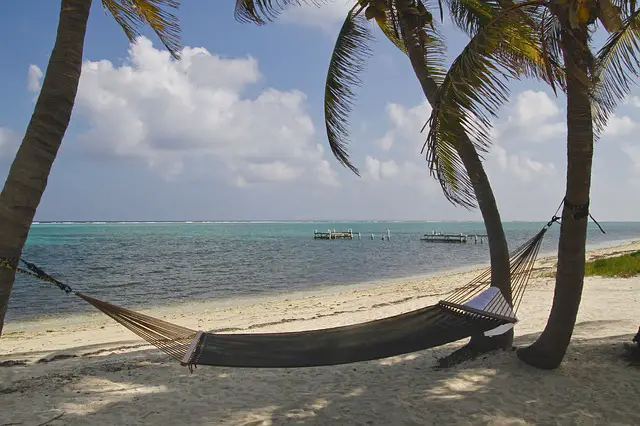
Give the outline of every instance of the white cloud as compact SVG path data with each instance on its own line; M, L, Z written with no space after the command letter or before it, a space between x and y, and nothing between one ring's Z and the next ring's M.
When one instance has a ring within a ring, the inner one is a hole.
M407 159L390 159L382 160L368 154L365 158L365 165L361 179L358 183L361 189L358 190L358 197L365 193L368 199L364 202L368 204L383 201L384 209L380 204L377 208L383 210L390 204L396 205L397 209L402 210L402 206L411 206L411 210L425 208L434 204L434 199L438 200L441 193L439 185L430 175L426 163Z
M515 118L523 123L532 122L543 122L550 118L554 118L560 114L560 110L556 104L546 93L527 90L519 94L516 99L516 103L515 107L516 111Z
M355 0L333 0L318 6L303 3L299 5L293 4L287 7L283 12L280 18L281 22L298 25L313 27L332 32L345 20L348 12L355 4Z
M555 99L542 92L528 90L515 94L494 123L490 152L484 155L484 163L504 218L545 217L555 207L561 198L565 188L566 152L566 133L565 114L561 99ZM371 154L366 161L367 178L378 185L388 185L392 183L398 192L403 186L415 191L418 187L416 183L435 182L429 174L422 157L415 159L426 135L418 132L429 116L431 110L427 102L413 107L392 103L386 108L391 127L375 142L380 151L377 155ZM597 191L601 188L623 187L630 184L640 185L640 150L633 137L638 122L633 114L621 116L612 116L606 134L616 137L616 144L602 143L597 145L594 160L600 167L594 171L594 199L607 199L608 194ZM382 157L398 166L398 175L388 179L382 177ZM601 164L621 164L615 171L599 172L608 168ZM441 193L436 183L433 195L437 198ZM630 159L629 163L620 160L621 155Z
M380 147L383 151L388 151L392 148L394 141L393 135L389 132L388 132L381 138L375 141L376 145Z
M366 176L367 177L375 181L393 178L398 175L400 170L398 166L394 160L381 161L371 156L366 156L365 160Z
M496 144L492 149L491 155L502 171L509 177L514 177L523 182L531 182L543 176L553 176L556 171L555 165L550 162L543 162L537 161L530 157L525 153L509 153L503 148Z
M373 154L366 155L363 177L365 182L380 189L386 194L393 194L396 198L404 197L405 203L415 204L417 195L423 196L436 194L440 191L438 183L430 175L428 166L420 152L426 134L420 132L431 112L431 106L426 101L416 106L410 107L395 103L388 104L386 110L390 128L383 136L375 140L375 144L384 154L384 160ZM431 204L426 197L420 203Z
M528 90L518 94L506 107L508 113L506 122L498 122L496 130L498 134L510 136L517 136L520 141L529 142L545 142L556 138L566 133L566 125L560 109L554 100L549 97L546 93Z
M426 136L426 131L420 134L420 131L431 114L431 107L427 101L412 108L408 108L402 105L393 103L389 104L386 109L388 117L392 125L391 129L380 138L375 141L376 145L383 150L388 151L399 141L403 145L402 148L406 150L408 149L414 153L418 152Z
M136 205L126 202L104 202L104 193L90 189L76 204L91 205L98 216L112 210L114 218L131 205L129 217L136 218L143 205L153 205L149 218L157 216L158 205L165 205L178 218L195 211L203 217L282 218L317 218L481 220L478 210L470 212L447 203L436 180L430 174L421 149L426 134L419 132L432 111L426 101L414 106L392 103L386 108L386 120L367 116L367 126L361 132L375 143L353 148L352 159L363 166L361 180L340 167L342 179L338 181L336 162L325 148L324 132L318 132L308 113L305 93L294 90L280 90L264 85L257 61L251 57L225 58L199 48L186 48L181 62L175 62L165 52L155 49L146 38L132 47L123 65L102 61L85 62L74 115L74 134L80 134L65 151L83 149L102 159L131 159L134 167L139 163L173 184L141 180L150 196L137 191L130 200L145 200ZM485 155L485 165L504 220L545 218L555 209L563 194L566 153L564 114L561 99L554 99L541 91L517 92L495 122L491 152ZM606 134L615 135L615 143L604 141L596 146L592 199L595 213L605 218L634 219L619 211L633 211L634 198L613 195L633 192L640 184L640 149L634 137L640 109L632 107L635 98L630 98L623 115L613 116ZM0 127L0 165L5 166L19 143L18 134ZM82 210L70 199L48 211ZM116 168L127 178L131 167L124 162ZM60 161L76 161L73 155ZM341 185L339 194L331 187ZM102 189L110 182L99 182Z
M27 87L30 92L36 93L40 91L41 85L41 80L43 76L42 70L38 66L31 64L29 68L27 76Z
M17 148L20 141L19 136L14 132L8 128L0 127L0 158L8 158L13 156L14 152Z
M504 118L496 120L492 133L493 148L485 157L484 164L496 196L503 201L500 205L504 210L504 217L542 216L548 214L547 204L551 207L562 188L562 179L558 179L563 166L555 164L555 154L563 151L556 148L564 141L565 128L562 110L554 100L542 92L526 91L516 95L505 107ZM393 185L396 191L408 188L404 193L429 194L431 199L442 200L442 192L436 180L431 176L423 156L419 152L427 135L419 131L430 116L431 109L427 101L413 107L396 104L389 104L386 111L392 127L376 141L387 162L393 162L393 176L385 178L383 171L384 162L374 155L366 157L366 176L372 183ZM522 144L523 140L535 142L544 139L550 144ZM522 212L523 204L531 209L526 212Z
M561 109L543 92L526 91L521 93L508 106L510 114L506 122L498 122L492 131L494 146L489 156L490 161L487 165L508 179L516 179L521 182L531 182L541 176L553 176L556 172L556 167L550 162L538 161L533 154L522 151L522 147L510 147L513 143L518 144L523 136L519 133L525 128L532 132L534 128L538 131L537 137L555 137L564 132L564 123L548 123L549 119L561 116ZM409 158L417 156L426 137L426 132L420 133L421 128L430 116L431 108L427 101L411 108L396 104L388 104L387 113L392 125L391 129L375 142L382 150L397 152L402 149ZM382 162L372 157L367 157L366 162L368 175L375 180L381 179ZM429 175L425 159L421 156L410 163L421 169L425 169L424 178L433 180ZM403 167L397 174L406 173ZM541 113L534 114L535 110Z
M340 186L337 173L333 169L330 163L327 159L323 159L313 165L309 171L316 174L319 180L326 185L331 186ZM324 153L324 147L320 144L316 144L316 150L319 157L323 157Z
M635 145L627 144L622 147L622 149L628 156L632 163L632 173L630 179L631 183L636 186L640 186L640 145L636 144Z
M603 136L608 137L617 137L627 135L632 132L636 125L633 121L629 116L618 116L614 114L609 119L606 127L603 133Z
M624 103L627 104L637 107L640 107L640 97L638 96L629 96L625 101Z
M4 128L0 127L0 153L2 153L2 149L7 145L8 141L8 136L9 130Z
M557 172L555 164L549 160L544 160L540 158L548 157L544 148L533 150L530 144L525 145L521 142L553 142L562 141L567 131L562 112L556 101L543 92L530 90L522 91L509 102L505 108L506 119L499 119L495 121L491 151L486 162L486 166L491 177L500 181L504 179L513 185L516 181L525 186L547 178L555 176Z
M246 174L249 179L254 179L259 182L270 181L275 182L292 180L298 177L303 173L303 169L299 167L294 167L281 161L275 161L267 163L259 164L251 163L247 164L246 170Z
M335 173L325 159L323 150L317 145L314 125L306 110L306 95L298 90L282 91L272 88L265 89L252 99L243 95L244 89L260 79L257 61L251 57L230 59L219 57L202 48L184 48L181 61L174 61L167 52L155 49L147 38L141 38L130 49L125 65L115 66L108 60L84 62L75 111L87 119L90 128L78 137L82 146L92 152L113 157L131 157L143 160L167 180L174 180L191 171L194 163L206 158L212 171L223 174L229 181L241 186L265 182L278 182L302 179L333 185L337 183Z

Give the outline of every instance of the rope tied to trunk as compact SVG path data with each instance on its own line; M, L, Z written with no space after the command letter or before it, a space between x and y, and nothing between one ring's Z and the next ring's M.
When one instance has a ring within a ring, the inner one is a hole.
M572 218L575 220L580 220L586 218L590 218L598 227L603 234L607 234L606 233L603 228L591 214L589 210L590 200L586 204L580 205L574 204L567 200L566 195L563 200L563 202L568 209L572 212Z
M17 261L7 258L0 258L0 266L17 272L37 278L40 280L54 285L67 294L75 294L75 291L68 285L58 280L45 272L36 265L23 259ZM18 266L21 262L27 269L23 269Z
M581 205L575 204L567 200L565 195L564 202L565 206L570 210L571 210L573 219L578 220L586 218L590 215L589 210L589 206L590 202L588 201L584 204Z

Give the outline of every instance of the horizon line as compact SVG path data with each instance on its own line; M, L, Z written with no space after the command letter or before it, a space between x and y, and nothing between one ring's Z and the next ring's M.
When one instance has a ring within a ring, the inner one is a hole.
M418 223L484 223L484 220L456 220L406 219L402 220L394 219L248 219L244 220L238 219L222 219L220 220L34 220L31 224L155 224L228 224L255 223L337 223ZM548 219L532 220L503 220L502 223L535 223L548 221ZM599 222L610 223L639 223L640 221L626 220L602 220Z

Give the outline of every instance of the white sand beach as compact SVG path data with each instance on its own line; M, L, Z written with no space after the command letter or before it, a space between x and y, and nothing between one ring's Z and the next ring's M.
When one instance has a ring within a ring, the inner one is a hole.
M640 425L640 369L622 359L624 341L629 343L640 325L640 277L621 279L587 277L581 307L571 347L562 366L554 371L539 371L520 362L513 351L494 353L449 369L434 371L435 358L446 356L466 341L399 357L340 366L299 369L244 369L199 367L192 373L102 314L7 324L0 346L0 425L140 425L144 424L179 425L280 425L284 424L341 425L463 425L474 424L501 425L557 424L565 425ZM331 327L381 318L429 305L442 298L441 294L467 282L478 271L470 271L365 288L334 289L321 294L304 294L221 304L196 304L145 310L144 312L192 328L221 331L287 331ZM544 327L553 297L555 258L540 258L518 315L520 321L516 327L516 346L523 346L535 340ZM640 249L640 240L632 243L589 251L589 258L612 255Z

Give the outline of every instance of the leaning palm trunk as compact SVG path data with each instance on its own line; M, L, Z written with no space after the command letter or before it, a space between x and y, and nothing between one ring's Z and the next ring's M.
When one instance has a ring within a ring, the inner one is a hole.
M477 202L483 218L489 242L491 269L491 285L500 289L506 300L511 304L512 300L509 267L509 254L508 247L496 201L488 178L476 149L461 125L458 130L459 136L456 145L456 150L465 167L474 191ZM416 19L416 15L400 12L400 20L404 41L411 64L415 74L429 103L433 106L435 102L438 89L438 84L429 74L424 62L424 52L420 44L421 23ZM502 347L511 345L513 338L513 330L493 338L481 336L472 339L472 347L476 350L486 350L497 347Z
M92 0L62 0L56 40L49 62L39 97L21 145L13 162L0 197L0 258L7 258L17 262L20 256L36 211L46 187L49 173L69 123L81 72L84 39ZM0 268L0 336L14 280L14 271L6 268Z
M560 233L555 291L551 313L544 331L534 344L517 352L521 360L538 368L551 369L556 368L561 364L569 345L578 312L583 286L585 263L585 250L594 137L589 89L581 75L587 76L589 52L587 28L569 30L568 24L562 33L563 54L566 66L567 86L567 157L568 163L566 192Z

